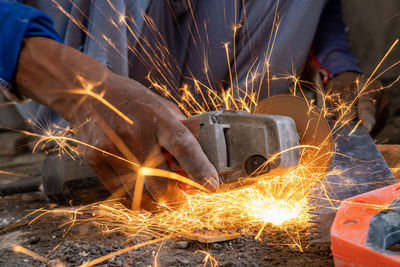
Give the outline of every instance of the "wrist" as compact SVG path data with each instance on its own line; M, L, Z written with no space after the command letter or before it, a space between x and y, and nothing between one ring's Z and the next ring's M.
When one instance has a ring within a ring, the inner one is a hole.
M344 70L346 71L342 71L338 73L331 77L332 78L334 78L340 75L351 75L355 77L359 76L363 76L363 73L359 71L351 70Z

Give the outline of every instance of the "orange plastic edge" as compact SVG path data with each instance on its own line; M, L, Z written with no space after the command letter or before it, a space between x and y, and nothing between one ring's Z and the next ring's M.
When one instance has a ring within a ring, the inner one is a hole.
M331 248L334 259L335 266L396 266L400 266L400 255L386 254L368 247L366 243L370 221L372 217L383 209L387 208L396 198L400 197L400 183L389 186L365 193L342 201L331 228Z

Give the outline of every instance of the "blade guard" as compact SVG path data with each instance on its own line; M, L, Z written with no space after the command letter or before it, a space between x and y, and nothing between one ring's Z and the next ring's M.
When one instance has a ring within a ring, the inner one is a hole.
M245 111L214 111L193 116L183 122L196 138L199 142L204 152L217 171L221 178L222 184L230 184L242 179L256 175L268 173L275 174L289 169L298 165L300 154L299 148L292 148L299 145L299 138L294 121L290 117L265 114L251 114ZM164 156L172 171L185 175L184 169L183 171L174 158L166 151L164 151Z

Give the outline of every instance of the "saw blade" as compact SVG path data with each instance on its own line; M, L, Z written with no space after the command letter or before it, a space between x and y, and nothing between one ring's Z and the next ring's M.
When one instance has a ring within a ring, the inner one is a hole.
M311 146L309 150L302 149L302 154L299 164L306 163L309 165L311 161L313 166L318 167L318 171L321 172L326 173L329 167L333 149L332 146L333 143L331 133L331 129L328 122L324 117L322 112L318 110L315 106L304 99L300 97L288 95L276 95L261 101L256 107L253 112L255 113L281 115L291 117L294 121L300 137L300 145L307 145ZM306 151L311 153L303 153Z
M342 201L348 198L382 187L392 184L397 182L369 134L365 127L352 122L346 125L338 125L333 131L333 135L335 146L335 152L332 159L332 164L325 177L315 188L314 193L308 197L313 198L309 203L314 208L308 212L313 215L309 221L314 224L310 230L310 241L314 243L326 243L330 242L330 229L336 214L337 209Z
M263 113L288 116L294 120L300 137L300 145L308 145L313 147L301 149L301 156L299 164L301 164L313 172L318 173L317 179L322 183L328 171L331 161L333 153L333 143L331 127L328 122L324 117L322 112L317 109L314 105L299 97L287 95L277 95L261 101L254 110L255 113ZM310 229L313 231L323 228L323 232L329 236L330 222L321 222L319 215L320 210L316 210L317 204L311 205L313 214L310 217L312 225ZM314 188L310 190L310 194L314 194L319 190L323 191L318 180ZM311 233L312 238L320 239L320 235L316 237Z

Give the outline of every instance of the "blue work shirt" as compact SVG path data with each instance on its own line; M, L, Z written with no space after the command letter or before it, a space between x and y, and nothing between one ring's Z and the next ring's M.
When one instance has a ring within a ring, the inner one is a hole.
M23 5L14 1L0 1L0 31L2 35L0 39L0 87L4 92L11 91L17 65L19 53L21 48L22 40L25 37L35 37L39 36L53 39L62 43L62 40L54 29L52 20L48 15L29 6Z
M315 37L313 43L313 52L319 64L330 72L330 76L332 77L344 71L350 71L361 72L358 63L357 59L352 52L347 38L346 27L342 20L341 4L339 0L330 0L327 4L322 13Z

